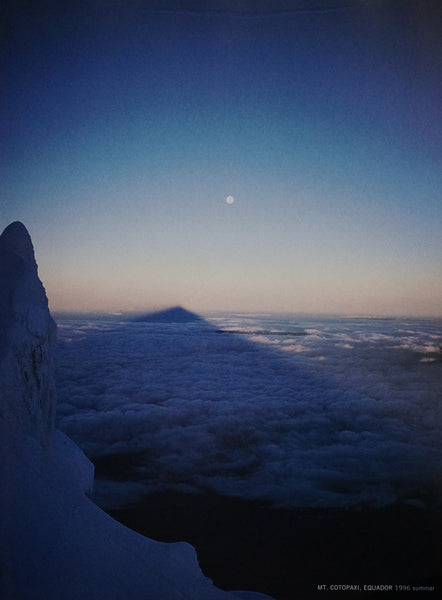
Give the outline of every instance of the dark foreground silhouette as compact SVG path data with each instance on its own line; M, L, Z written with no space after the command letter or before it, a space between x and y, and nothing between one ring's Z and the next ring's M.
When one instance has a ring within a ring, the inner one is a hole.
M148 496L142 503L110 513L118 520L141 533L162 541L186 540L196 547L200 566L205 574L223 589L252 589L267 593L279 600L302 600L306 598L383 598L404 597L406 590L399 591L399 586L434 587L434 593L428 592L424 597L436 599L442 588L442 509L423 509L403 504L398 504L380 509L364 509L357 511L345 509L274 509L264 503L206 494L197 495L174 492L163 492ZM391 585L393 589L384 593L376 590L364 591L364 586ZM360 585L360 591L330 589L335 586ZM414 592L413 598L422 597L423 592ZM328 586L328 592L317 587Z

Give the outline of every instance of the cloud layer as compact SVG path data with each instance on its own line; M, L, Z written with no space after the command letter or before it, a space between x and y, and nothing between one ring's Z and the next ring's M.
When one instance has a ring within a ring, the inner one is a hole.
M380 505L400 499L420 503L434 503L441 497L442 461L440 392L442 327L440 322L420 320L326 319L312 320L266 316L241 315L211 317L207 323L163 324L59 319L58 378L58 426L75 440L98 466L97 499L108 507L138 499L144 493L160 489L207 490L253 498L264 498L285 506L333 506Z

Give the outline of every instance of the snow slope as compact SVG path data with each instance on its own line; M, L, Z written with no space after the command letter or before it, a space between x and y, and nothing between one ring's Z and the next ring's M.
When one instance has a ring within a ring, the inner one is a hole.
M264 599L268 596L246 592L225 592L218 589L200 571L194 549L187 543L165 544L148 539L119 524L100 509L87 496L93 484L93 466L78 447L68 438L53 428L55 408L55 391L53 365L56 329L49 312L46 294L38 276L31 239L22 223L12 223L0 237L0 597L6 600L89 600L105 599L182 600L233 600L237 598Z

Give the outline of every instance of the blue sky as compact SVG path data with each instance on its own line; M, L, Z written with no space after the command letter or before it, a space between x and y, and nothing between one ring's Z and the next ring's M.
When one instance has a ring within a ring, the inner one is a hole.
M307 10L309 2L241 3L247 9L243 15L235 2L140 3L92 2L85 9L12 10L6 14L3 52L6 95L2 96L2 138L0 226L20 219L32 234L41 276L53 309L140 309L178 304L197 311L216 309L341 313L441 315L442 131L440 112L440 10L435 2L368 3L349 2L340 10ZM236 199L230 206L225 200L230 193ZM195 10L172 10L181 4ZM325 0L313 6L328 6Z

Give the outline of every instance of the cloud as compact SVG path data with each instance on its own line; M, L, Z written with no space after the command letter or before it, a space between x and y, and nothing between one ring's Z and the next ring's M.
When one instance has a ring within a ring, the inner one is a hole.
M306 322L302 325L260 316L218 320L215 327L207 323L171 324L61 321L57 362L58 424L96 462L99 479L97 489L100 501L108 507L157 489L214 490L220 493L267 499L287 506L334 506L375 505L402 499L432 502L441 492L441 417L438 393L440 386L440 329L425 321L413 323L413 331L402 331L400 322L360 320ZM247 333L217 333L227 326ZM423 362L421 348L427 348L432 362Z

